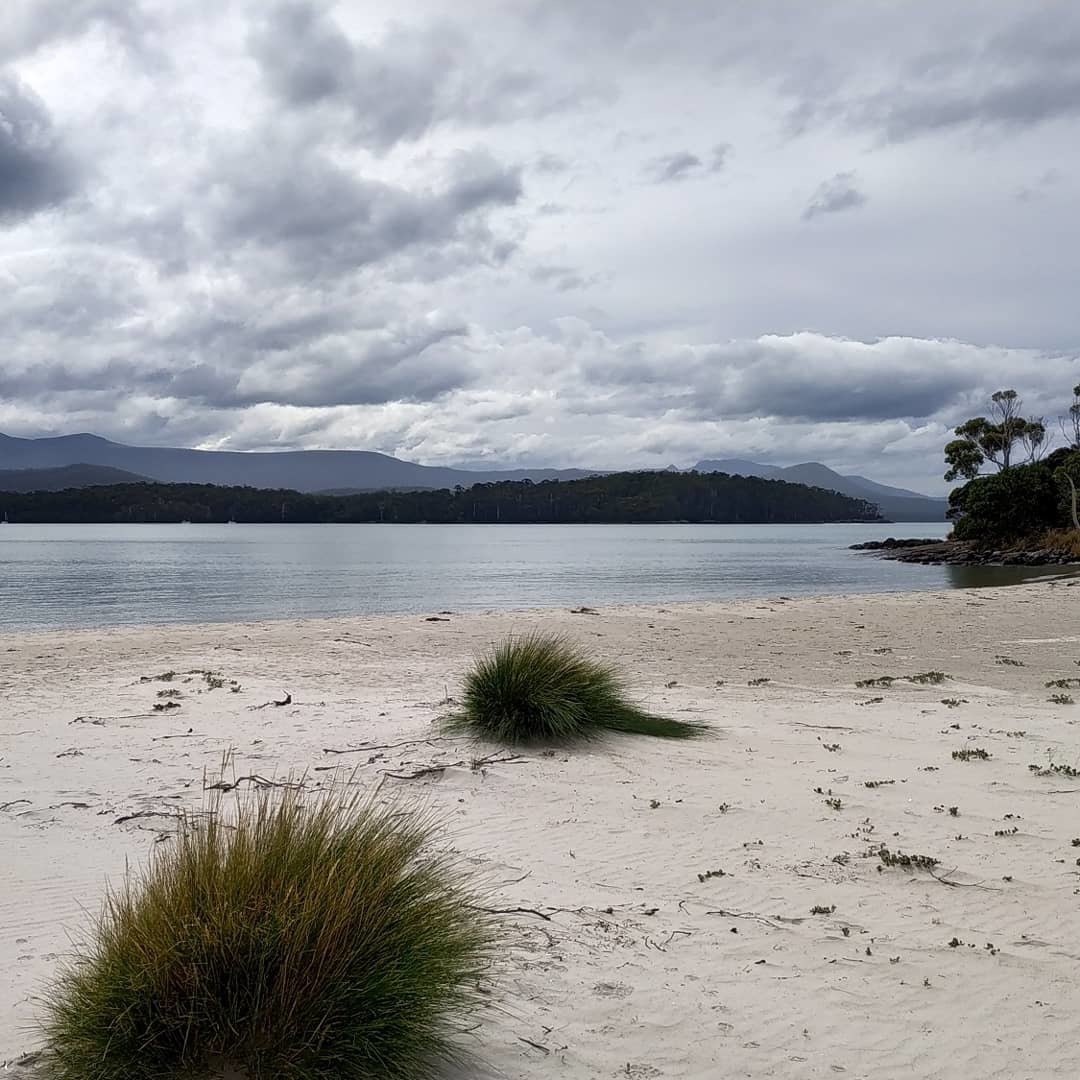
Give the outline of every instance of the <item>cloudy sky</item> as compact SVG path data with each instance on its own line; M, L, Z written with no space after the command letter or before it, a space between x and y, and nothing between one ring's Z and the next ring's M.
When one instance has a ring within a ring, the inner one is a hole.
M754 0L338 0L4 0L0 44L0 432L28 436L89 430L125 442L241 449L328 447L380 450L429 464L684 467L703 457L739 456L785 464L811 459L928 491L943 491L941 445L1000 386L1017 386L1035 414L1057 415L1080 377L1080 5L1071 0Z

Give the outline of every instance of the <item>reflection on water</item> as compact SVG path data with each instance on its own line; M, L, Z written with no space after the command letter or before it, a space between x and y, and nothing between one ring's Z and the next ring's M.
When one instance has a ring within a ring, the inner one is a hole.
M1080 569L1060 566L1027 567L1017 566L988 566L975 565L971 566L945 566L949 586L956 588L977 588L1009 586L1028 582L1058 578L1080 578Z
M400 613L643 603L920 590L1007 584L1053 575L1053 568L939 567L905 564L847 550L854 543L894 536L945 536L947 523L778 526L688 525L504 525L474 526L374 525L264 525L6 526L0 529L0 629L33 629L183 622L206 622Z

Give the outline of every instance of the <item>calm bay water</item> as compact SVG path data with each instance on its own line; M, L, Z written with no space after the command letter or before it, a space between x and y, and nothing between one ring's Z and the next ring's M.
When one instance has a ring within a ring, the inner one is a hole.
M409 526L377 525L6 525L0 528L0 629L12 630L421 612L631 603L927 589L1013 583L1038 573L1011 568L946 568L905 565L846 550L851 543L890 536L945 536L946 523L924 524L772 526L689 525Z

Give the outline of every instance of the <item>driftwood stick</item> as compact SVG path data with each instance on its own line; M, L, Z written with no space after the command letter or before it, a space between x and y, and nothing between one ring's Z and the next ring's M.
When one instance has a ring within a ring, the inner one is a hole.
M324 747L322 753L340 755L386 749L397 748L403 746L435 743L449 741L446 737L438 737L406 740L388 744L368 744L351 748L336 748Z
M545 921L549 922L553 921L552 916L535 909L524 907L517 907L505 909L479 908L474 909L487 914L529 914L534 915Z
M955 873L957 869L955 866L952 870L947 871L945 875L939 875L935 873L932 868L928 869L929 875L942 884L951 887L964 887L977 888L986 891L1001 891L1003 890L990 887L978 882L967 883L948 880L948 875Z
M463 760L434 764L409 773L398 773L387 770L382 770L385 776L403 780L411 780L434 774L439 774L450 768L468 766L475 771L488 765L500 763L516 763L525 760L519 754L503 757L492 757L476 759L471 761Z
M119 817L113 823L117 825L138 819L152 817L177 818L181 815L174 812L145 811L141 811Z
M304 783L293 781L274 781L256 774L239 777L232 782L221 780L209 785L204 785L204 791L210 791L217 790L225 792L234 790L242 783L246 781L261 789L268 788L304 788Z
M551 1049L524 1037L519 1036L518 1040L542 1052L546 1056L550 1055Z
M292 704L292 697L290 692L287 692L282 700L273 700L257 705L249 707L255 711L271 707L284 707Z

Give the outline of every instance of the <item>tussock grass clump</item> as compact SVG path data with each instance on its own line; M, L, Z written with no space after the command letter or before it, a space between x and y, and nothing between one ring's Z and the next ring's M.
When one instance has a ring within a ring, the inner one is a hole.
M435 824L429 817L334 792L310 796L296 788L228 796L236 811L222 815L220 793L208 796L209 814L183 816L177 836L157 853L143 874L110 891L92 933L54 985L45 1003L45 1075L54 1080L177 1080L235 1073L253 1080L411 1080L431 1076L439 1063L458 1057L453 1032L476 1022L471 1012L498 940L491 917L478 910L470 885L448 858L429 851Z
M655 716L630 702L625 684L615 671L584 654L564 638L532 633L524 637L508 639L478 659L466 677L460 710L443 719L446 730L509 744L564 743L596 738L611 731L671 738L686 738L705 734L707 725Z

